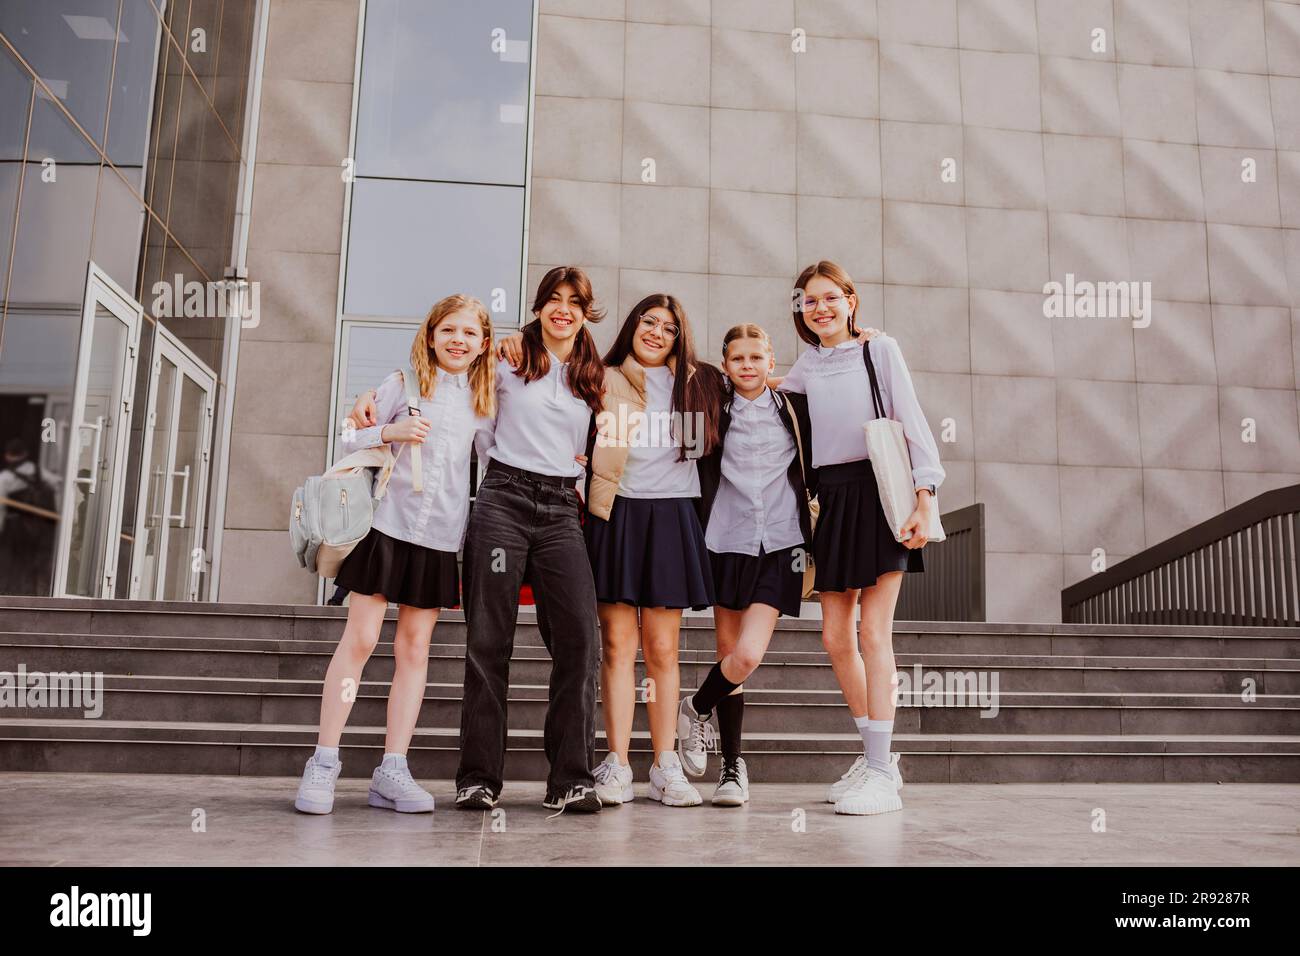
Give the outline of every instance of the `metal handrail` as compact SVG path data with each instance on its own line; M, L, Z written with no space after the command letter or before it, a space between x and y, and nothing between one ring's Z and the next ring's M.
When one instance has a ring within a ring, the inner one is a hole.
M1300 624L1300 580L1297 576L1297 546L1300 542L1300 484L1263 493L1062 590L1062 621L1080 623L1144 623L1261 626L1290 626Z

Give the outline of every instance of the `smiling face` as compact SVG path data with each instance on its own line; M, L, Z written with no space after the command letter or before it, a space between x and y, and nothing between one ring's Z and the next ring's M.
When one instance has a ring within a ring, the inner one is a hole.
M553 351L552 343L563 343L574 338L585 321L585 312L574 286L566 282L557 286L538 314L541 324L544 340Z
M723 365L736 393L748 399L752 399L761 393L766 384L767 377L775 368L774 356L767 342L755 336L743 336L732 340L727 345Z
M442 318L429 334L428 345L434 350L438 366L453 374L465 371L489 345L478 316L472 309L461 309Z
M664 365L681 333L677 319L667 307L655 306L644 311L639 318L632 340L633 355L642 366L655 367Z
M814 275L805 285L801 303L802 315L805 326L815 334L823 345L834 346L850 338L849 317L856 312L858 302L856 295L846 294L840 285L823 275Z

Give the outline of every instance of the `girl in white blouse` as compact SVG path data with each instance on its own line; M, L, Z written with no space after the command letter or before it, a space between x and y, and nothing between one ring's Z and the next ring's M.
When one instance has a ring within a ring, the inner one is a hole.
M633 306L605 360L605 398L591 454L586 540L596 586L602 637L601 689L609 756L595 769L596 789L604 803L617 804L632 798L632 773L628 760L636 695L635 660L639 644L653 691L646 699L654 758L649 771L649 796L667 806L695 806L703 800L687 777L675 743L680 682L678 658L682 609L705 609L713 604L713 585L699 508L700 488L698 461L716 445L721 379L715 368L696 365L691 327L682 304L670 294L651 294Z
M730 383L719 428L720 448L699 465L708 509L706 536L716 593L714 613L718 660L694 694L682 699L678 720L678 736L683 765L704 768L707 756L705 724L717 712L723 761L712 803L717 806L742 806L749 798L747 769L741 751L744 682L761 663L780 615L800 616L805 570L811 563L812 529L807 478L812 479L807 411L803 395L775 393L766 383L776 364L771 341L760 325L744 324L730 328L723 341L723 366Z
M804 269L796 280L792 316L796 332L810 347L801 354L780 385L783 390L807 394L812 428L812 464L817 468L819 515L813 545L816 581L822 609L824 644L864 745L864 753L827 793L838 814L874 814L900 809L902 780L891 748L894 712L892 624L903 572L920 572L934 494L945 477L936 446L896 340L884 334L865 345L855 340L859 302L852 279L834 262L820 261ZM863 424L874 416L867 362L874 362L886 416L902 422L912 465L917 504L902 529L903 542L896 541L884 515L867 450ZM861 605L860 633L855 634L855 609Z
M339 744L365 665L377 643L389 602L399 604L394 644L395 671L389 695L384 759L372 776L368 804L401 812L432 812L434 798L412 779L406 756L426 689L429 643L440 609L460 604L457 553L464 539L469 507L469 469L472 443L490 443L495 405L494 363L490 315L479 299L453 294L434 305L414 338L410 355L411 368L388 375L373 398L374 425L345 430L342 446L346 453L390 443L396 447L396 464L369 533L344 560L334 580L351 593L346 627L326 673L317 748L306 764L295 805L303 813L330 813L341 766ZM406 375L414 376L419 409L408 408Z
M674 296L652 293L633 307L604 359L604 394L590 446L585 529L588 556L595 583L602 637L601 686L608 755L595 769L595 790L604 806L618 805L634 798L629 754L637 693L635 656L640 645L652 691L646 700L654 758L649 773L649 796L667 806L696 806L703 800L688 779L675 743L680 682L678 658L682 609L704 609L713 603L712 580L700 512L701 485L697 462L716 445L722 378L714 366L696 364L691 332L685 310ZM502 351L511 362L518 359L517 335L504 340Z

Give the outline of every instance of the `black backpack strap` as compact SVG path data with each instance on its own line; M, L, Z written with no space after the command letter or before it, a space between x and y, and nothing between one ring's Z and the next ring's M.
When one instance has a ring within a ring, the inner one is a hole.
M878 419L886 417L883 403L874 366L870 356L870 340L864 343L863 352L864 361L869 377L874 409Z

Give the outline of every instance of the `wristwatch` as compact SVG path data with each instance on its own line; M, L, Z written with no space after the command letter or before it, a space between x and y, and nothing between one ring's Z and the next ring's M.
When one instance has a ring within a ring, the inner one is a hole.
M937 492L937 486L932 484L928 484L920 487L916 489L917 491L924 490L928 490L933 498Z

